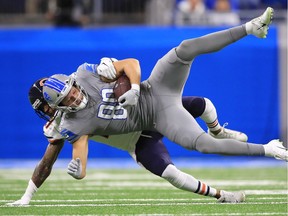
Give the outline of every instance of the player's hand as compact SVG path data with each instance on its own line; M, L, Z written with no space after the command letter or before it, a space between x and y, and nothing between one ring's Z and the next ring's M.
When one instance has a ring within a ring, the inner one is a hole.
M139 85L133 84L132 83L132 88L121 96L120 96L118 100L119 104L120 105L125 108L136 105L139 99L140 93L140 89Z
M5 205L10 206L24 206L29 205L30 201L30 198L29 197L25 197L23 196L22 198L16 201L11 203L8 203Z
M76 179L81 179L82 167L81 161L80 158L76 158L76 160L74 159L72 159L68 165L67 172L70 175Z
M117 59L104 57L105 58L102 58L98 67L97 66L97 71L99 75L110 80L112 80L116 78L116 71L114 67L113 62L117 61Z

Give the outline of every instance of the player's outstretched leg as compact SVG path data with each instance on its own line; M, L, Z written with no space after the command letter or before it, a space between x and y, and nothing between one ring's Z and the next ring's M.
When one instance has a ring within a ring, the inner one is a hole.
M288 162L288 153L287 149L280 140L276 139L269 142L268 144L264 145L265 156L269 157L273 157L279 160L283 160Z
M268 7L264 13L260 16L243 25L210 34L197 38L189 39L182 41L180 45L176 48L177 56L183 60L187 61L191 61L197 56L201 54L215 52L237 41L246 36L251 34L259 38L266 38L268 33L269 25L271 24L273 16L273 8Z
M178 188L187 191L195 193L200 195L213 197L217 199L218 202L233 203L237 203L244 202L245 200L245 194L242 192L230 192L214 188L198 180L191 175L188 174L181 171L171 164L169 164L166 168L161 175L161 177L165 179L173 185Z
M270 7L268 7L262 15L246 23L246 28L247 34L251 34L259 38L266 38L266 37L268 33L269 25L271 24L273 17L274 10Z

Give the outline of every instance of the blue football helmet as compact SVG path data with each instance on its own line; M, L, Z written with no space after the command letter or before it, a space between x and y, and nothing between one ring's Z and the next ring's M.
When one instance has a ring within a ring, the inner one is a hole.
M51 107L64 112L76 112L86 107L88 100L88 96L87 94L81 86L77 84L77 83L73 76L69 76L62 74L57 74L47 78L49 79L45 81L43 88L43 94L44 98L48 103ZM72 86L76 87L80 92L83 96L81 103L76 107L68 106L66 106L61 103L63 100L69 93L72 88Z

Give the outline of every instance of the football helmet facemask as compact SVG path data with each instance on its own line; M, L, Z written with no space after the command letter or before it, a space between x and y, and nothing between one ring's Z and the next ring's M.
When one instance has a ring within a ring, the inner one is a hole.
M77 83L73 76L69 76L62 74L57 74L50 77L49 77L47 81L45 81L43 88L43 94L44 98L48 103L51 107L64 112L76 112L86 107L88 100L88 96L84 89ZM72 86L76 87L79 91L79 95L83 95L81 103L77 106L67 106L62 104L63 99L67 96L72 88Z

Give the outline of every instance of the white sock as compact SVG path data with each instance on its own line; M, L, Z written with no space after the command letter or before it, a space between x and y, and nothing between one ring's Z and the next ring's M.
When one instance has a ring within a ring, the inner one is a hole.
M200 117L206 124L210 131L217 131L221 129L221 126L218 121L217 113L215 107L211 101L207 98L204 98L206 104L205 109L203 113Z
M36 186L32 180L30 178L30 180L27 187L25 192L23 196L23 197L27 197L27 198L31 199L35 193L36 193L38 188Z
M177 188L195 193L197 193L201 195L215 197L217 192L216 189L209 186L196 179L192 176L185 173L177 169L174 165L171 164L166 167L161 177L165 179Z

